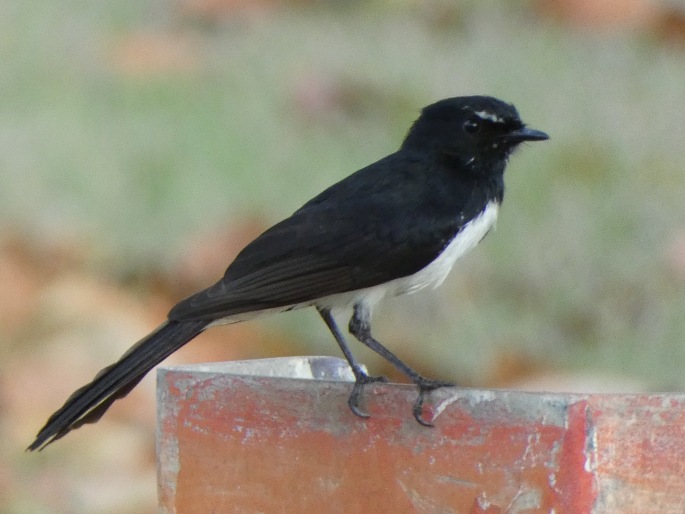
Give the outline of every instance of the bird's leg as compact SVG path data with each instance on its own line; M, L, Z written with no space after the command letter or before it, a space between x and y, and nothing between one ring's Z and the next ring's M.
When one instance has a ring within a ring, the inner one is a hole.
M319 313L328 327L342 351L352 370L355 377L355 383L351 394L348 400L348 404L353 413L360 417L366 418L370 416L360 408L359 403L360 403L363 389L366 384L377 382L387 382L387 378L382 376L371 376L367 374L359 363L354 357L336 323L329 309L317 308Z
M380 355L392 364L401 372L411 379L412 382L418 387L419 391L418 397L413 406L412 412L417 422L424 426L434 426L422 417L422 409L425 395L432 390L443 387L455 386L452 382L427 379L411 368L375 339L371 336L370 319L370 310L366 305L360 302L354 306L354 312L349 324L350 333L362 343Z

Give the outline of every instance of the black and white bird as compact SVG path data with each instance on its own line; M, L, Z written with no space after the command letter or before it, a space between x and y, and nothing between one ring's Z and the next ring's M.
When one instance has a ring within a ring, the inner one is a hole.
M157 364L205 330L215 325L235 323L271 313L315 306L350 364L356 380L348 402L351 410L359 416L367 417L360 405L364 385L385 379L368 375L353 356L333 316L338 309L351 308L353 313L348 326L354 337L392 363L418 387L418 396L412 411L419 424L430 425L421 415L425 393L452 383L427 379L405 364L371 335L371 316L374 307L381 299L441 285L457 259L477 245L495 224L504 191L503 175L510 154L523 142L549 139L545 133L526 127L513 106L486 95L444 99L424 108L410 129L399 150L337 182L248 244L228 267L223 277L214 285L179 302L157 329L131 347L118 361L99 372L93 381L74 392L38 433L29 450L40 449L82 425L97 421L114 401L123 397Z

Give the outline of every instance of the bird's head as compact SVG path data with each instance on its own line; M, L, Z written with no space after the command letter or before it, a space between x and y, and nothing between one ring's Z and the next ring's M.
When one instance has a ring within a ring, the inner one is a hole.
M402 145L403 149L436 155L467 173L482 175L502 172L509 156L518 145L526 141L538 141L548 139L548 135L543 132L526 127L514 106L489 96L470 96L445 99L425 107L411 128Z

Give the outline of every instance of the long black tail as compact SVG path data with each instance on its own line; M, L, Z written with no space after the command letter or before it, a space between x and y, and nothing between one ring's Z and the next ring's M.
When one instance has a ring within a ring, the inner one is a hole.
M64 405L49 418L44 426L38 433L35 440L27 449L31 451L41 449L82 425L98 421L114 401L127 395L154 366L202 332L207 325L207 321L190 320L192 321L167 321L133 346L115 363L101 370L91 382L75 391L67 400Z

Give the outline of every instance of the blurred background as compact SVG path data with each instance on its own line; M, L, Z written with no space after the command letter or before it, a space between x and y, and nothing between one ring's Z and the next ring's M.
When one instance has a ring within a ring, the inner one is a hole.
M5 0L0 25L0 513L153 513L156 501L154 373L95 426L81 429L38 455L23 453L36 431L68 395L160 322L176 300L214 282L244 244L333 182L395 150L422 106L451 95L490 94L515 104L525 122L550 134L550 142L526 146L513 158L506 175L507 191L497 230L459 264L440 290L389 301L376 314L375 334L406 361L431 377L449 378L464 386L586 391L676 391L685 389L685 52L685 3L681 0L541 0L517 2L462 0L121 0L117 2L49 2ZM339 354L337 346L312 309L206 332L167 362L182 363L305 354ZM371 369L399 379L385 364L356 345L352 347Z

